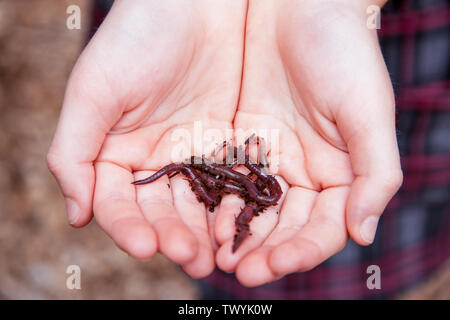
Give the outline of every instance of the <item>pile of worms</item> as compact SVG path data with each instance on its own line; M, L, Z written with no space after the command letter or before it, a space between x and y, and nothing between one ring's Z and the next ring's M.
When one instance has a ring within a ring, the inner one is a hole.
M148 178L132 182L135 186L153 182L165 175L172 177L179 173L183 174L189 182L191 189L195 194L199 202L203 202L210 212L214 212L214 208L219 205L224 194L235 194L245 201L245 205L235 219L235 232L232 249L233 254L250 234L251 236L249 224L253 217L257 216L270 206L276 205L282 194L281 188L275 177L267 173L268 166L263 139L252 134L245 142L245 148L232 146L225 141L215 149L209 159L204 156L200 157L193 156L183 162L168 164ZM249 144L255 141L258 146L259 162L255 163L249 158ZM242 174L234 169L242 164L249 170L249 174ZM216 159L217 154L224 149L222 162L218 163Z

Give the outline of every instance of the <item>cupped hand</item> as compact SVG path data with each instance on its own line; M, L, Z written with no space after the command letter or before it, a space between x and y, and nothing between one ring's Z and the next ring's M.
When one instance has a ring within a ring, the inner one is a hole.
M216 262L223 271L235 272L240 282L248 286L255 286L275 280L289 273L310 270L346 246L349 234L358 244L367 245L373 241L378 220L388 202L400 186L402 179L395 130L394 98L390 81L377 40L376 31L366 27L368 1L264 1L249 1L243 79L240 101L234 124L235 129L255 131L267 130L269 140L267 144L272 147L270 158L278 159L277 168L272 168L284 190L283 197L277 206L269 209L251 222L251 234L234 255L230 250L233 239L235 214L243 204L236 196L224 197L215 225L216 239L221 246L217 253ZM278 135L280 139L270 140Z
M131 182L149 175L169 162L182 159L183 148L190 148L196 141L200 146L205 141L194 134L196 120L204 129L214 128L220 132L231 128L236 109L240 88L246 4L240 1L169 1L117 0L107 17L80 57L70 77L57 130L47 158L50 169L59 183L66 201L69 220L73 226L80 227L90 222L93 212L98 223L120 248L138 258L149 258L158 250L174 262L181 264L187 273L194 277L204 277L214 269L214 257L208 229L208 215L203 204L198 203L188 184L180 175L170 179L165 177L151 184L135 187ZM211 145L222 137L209 137Z

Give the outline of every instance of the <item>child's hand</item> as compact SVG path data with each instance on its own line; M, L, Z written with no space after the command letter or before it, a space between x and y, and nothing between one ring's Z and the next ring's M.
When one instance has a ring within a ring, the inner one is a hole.
M201 119L204 128L213 127L222 130L230 127L235 113L240 87L246 3L239 1L218 0L182 1L121 0L116 2L108 16L77 62L69 81L58 127L48 155L48 164L60 185L66 200L70 224L79 227L88 224L93 212L98 223L124 251L138 258L149 258L158 250L172 260L181 264L187 273L194 277L204 277L214 269L214 256L208 233L207 216L203 204L198 203L185 180L179 175L170 180L166 177L148 185L136 187L129 183L152 173L149 171L171 162L171 153L175 142L170 139L174 130L184 128L192 132L193 122Z
M309 270L339 251L345 246L349 235L360 245L369 245L374 237L378 219L388 202L401 185L402 179L395 130L394 98L390 81L377 40L376 32L366 27L366 9L369 4L364 1L290 1L250 0L248 16L243 79L240 102L234 124L235 128L280 129L279 164L278 176L290 185L285 187L281 209L270 210L254 219L250 225L252 234L235 254L231 254L234 215L242 204L235 196L227 196L221 203L229 203L228 207L221 206L214 230L220 245L216 260L219 267L229 272L235 271L240 282L251 287L272 281L288 273Z

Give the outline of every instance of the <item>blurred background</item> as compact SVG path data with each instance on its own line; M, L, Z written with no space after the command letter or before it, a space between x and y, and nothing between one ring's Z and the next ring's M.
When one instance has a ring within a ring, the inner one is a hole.
M91 28L91 20L95 15L92 0L0 0L0 299L189 299L198 297L197 287L178 267L159 255L149 261L141 262L130 257L115 246L110 238L92 221L86 228L74 229L67 222L64 203L59 190L45 163L45 157L57 122L66 83L72 67L88 39ZM66 268L73 263L81 268L81 290L67 290L66 285ZM81 8L81 30L69 30L66 26L66 8L74 3Z
M93 0L0 0L0 299L193 299L201 297L198 284L183 273L180 268L159 255L148 261L137 261L118 249L93 220L86 228L74 229L68 225L63 200L59 190L45 163L45 158L57 121L68 76L78 56L103 15L97 8L108 5L107 1L97 1L97 6ZM424 280L398 295L398 298L427 299L450 299L450 261L446 262ZM66 285L66 268L73 264L81 266L81 290L67 290ZM66 26L66 8L74 3L81 8L81 30L69 30Z

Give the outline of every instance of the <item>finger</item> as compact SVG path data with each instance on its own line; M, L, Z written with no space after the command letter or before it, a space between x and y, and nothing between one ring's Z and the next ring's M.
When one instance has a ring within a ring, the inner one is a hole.
M209 238L208 224L207 219L207 214L213 215L208 210L208 213L204 205L198 201L195 195L192 191L188 181L180 175L178 175L170 179L171 183L171 189L175 208L181 219L196 237L199 245L198 248L198 252L195 258L182 266L186 273L187 273L194 278L203 278L210 274L213 270L215 265L213 251L211 242Z
M159 247L160 252L175 263L184 264L194 259L198 253L198 242L193 234L180 218L174 206L172 194L169 180L167 176L163 176L158 180L148 184L136 186L137 194L137 201L145 217L153 227L157 234ZM140 171L135 173L135 180L146 178L155 172L149 171Z
M245 202L237 196L233 194L223 196L220 204L216 210L217 211L215 225L214 224L215 238L219 246L220 246L233 237L235 232L235 219L237 215L244 206Z
M67 88L59 121L53 141L47 156L47 162L50 170L55 177L61 189L66 202L67 212L69 221L73 226L80 227L88 223L92 216L92 203L95 181L95 175L93 163L97 156L107 133L120 116L121 110L109 96L104 96L100 89L95 91L96 99L90 96L92 88L98 88L98 83L92 84L93 79L84 79L79 67L75 67Z
M375 235L378 221L387 204L399 188L402 182L402 175L395 130L395 115L394 100L388 75L385 71L382 75L375 76L370 86L356 88L357 94L350 95L337 117L337 125L348 147L352 167L355 175L347 205L347 227L351 236L358 244L365 245L372 243Z
M233 272L238 264L248 253L257 248L264 242L278 223L280 209L285 197L288 186L281 178L277 178L283 191L283 194L277 205L269 207L257 217L254 217L250 223L250 235L244 240L239 248L234 253L232 250L234 239L232 238L226 241L219 249L216 255L216 261L219 268L226 272Z
M219 245L216 240L215 236L214 232L215 234L216 217L217 217L216 213L211 213L213 214L207 214L208 232L210 240L214 254L218 249L219 247Z
M318 192L308 189L296 187L291 187L287 192L285 199L282 206L279 219L279 223L267 239L266 239L261 247L253 251L243 258L239 263L236 270L236 277L243 285L251 287L261 285L265 283L273 281L277 279L279 275L273 273L269 265L269 257L272 249L295 236L308 221L318 194Z
M105 232L113 239L117 246L136 258L144 259L152 257L155 253L157 249L157 237L152 227L143 216L141 211L136 202L135 188L131 183L134 178L131 172L111 163L101 162L97 162L95 166L97 175L97 181L95 189L94 202L94 212L96 220Z
M334 254L340 251L345 245L348 239L345 221L345 206L349 191L349 187L344 186L325 189L317 196L309 221L290 239L275 247L269 257L269 264L270 268L274 274L279 275L300 271L306 271L316 266Z
M219 207L215 210L217 211L216 222L214 229L215 237L218 245L220 246L229 240L233 238L235 231L235 219L238 214L244 206L245 204L244 200L233 194L223 196ZM237 167L235 170L243 174L247 174L249 171L245 168L241 167Z

